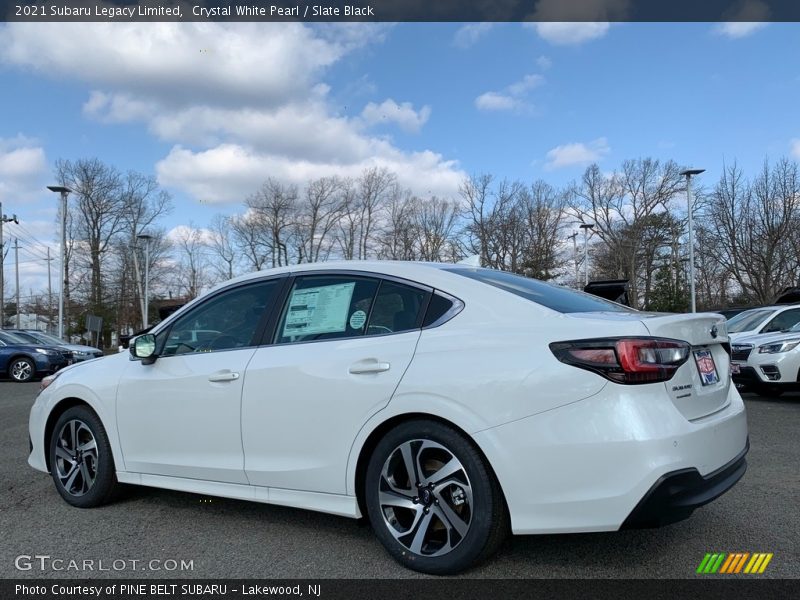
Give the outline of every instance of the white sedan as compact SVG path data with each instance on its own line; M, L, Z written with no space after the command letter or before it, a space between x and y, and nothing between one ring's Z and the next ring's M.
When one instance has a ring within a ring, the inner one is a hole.
M222 284L134 340L130 352L73 366L45 379L30 414L31 466L51 474L60 495L73 506L94 507L110 500L120 482L306 508L355 518L368 517L376 534L392 556L410 568L437 574L456 573L493 554L509 530L516 534L601 531L658 526L682 519L731 488L744 475L748 438L744 405L730 378L729 346L723 317L714 314L666 315L639 312L583 293L502 272L460 265L389 262L349 262L297 266L252 274Z

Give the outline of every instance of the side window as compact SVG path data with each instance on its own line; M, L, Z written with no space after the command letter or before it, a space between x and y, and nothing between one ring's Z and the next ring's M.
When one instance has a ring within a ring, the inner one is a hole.
M369 320L367 335L381 335L418 329L421 325L420 321L421 313L429 294L424 290L386 280L382 280Z
M429 327L441 324L445 322L457 314L463 307L463 302L453 297L447 296L440 292L436 292L432 297L427 309L423 322L423 327Z
M257 328L264 312L272 307L282 280L269 280L239 287L221 293L196 307L177 319L168 331L161 355L165 356L201 352L209 352L246 347L253 345Z
M800 321L800 310L787 310L779 314L775 317L762 329L762 333L786 331L791 328Z
M292 343L363 336L365 332L368 317L380 282L371 278L340 275L315 275L297 278L289 295L277 328L276 343Z

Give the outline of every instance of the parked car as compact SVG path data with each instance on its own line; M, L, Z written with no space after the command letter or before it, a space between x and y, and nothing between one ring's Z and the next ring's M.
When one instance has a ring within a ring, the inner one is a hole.
M23 330L11 329L6 331L12 332L17 336L24 339L29 342L64 348L72 353L74 361L79 362L104 356L103 351L95 347L84 345L67 343L55 336L36 330Z
M800 305L784 305L756 308L743 312L727 321L727 329L732 341L737 341L745 336L762 333L773 333L787 330L800 321Z
M23 383L31 381L35 378L55 373L59 369L72 363L72 356L70 351L39 344L33 344L9 332L0 331L0 373L5 374L15 382Z
M129 352L71 366L46 379L30 413L31 467L51 474L58 493L72 506L91 507L108 502L120 482L306 508L354 518L368 517L379 540L396 560L409 568L436 574L456 573L493 554L509 530L516 534L601 531L664 525L682 519L731 488L745 474L748 437L743 401L731 382L725 319L715 314L666 315L640 312L591 295L507 273L461 265L358 261L287 267L236 278L199 297L133 341Z
M734 382L738 385L766 396L777 397L786 391L800 390L800 322L788 330L777 333L747 336L739 339L732 346L732 374Z

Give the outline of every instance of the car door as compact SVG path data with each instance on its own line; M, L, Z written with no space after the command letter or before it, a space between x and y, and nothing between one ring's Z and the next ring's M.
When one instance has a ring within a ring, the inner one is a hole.
M426 288L378 278L346 274L316 274L299 276L294 279L275 327L273 344L259 347L249 365L244 385L242 408L242 430L246 473L252 484L286 489L345 494L345 474L349 451L358 431L371 415L386 406L412 359L420 333L421 321L431 292Z
M130 363L119 384L117 399L117 417L119 435L126 471L234 483L248 483L244 472L241 439L241 394L247 365L252 357L285 278L273 278L252 283L242 284L220 291L186 312L155 336L158 358L150 365L137 360Z

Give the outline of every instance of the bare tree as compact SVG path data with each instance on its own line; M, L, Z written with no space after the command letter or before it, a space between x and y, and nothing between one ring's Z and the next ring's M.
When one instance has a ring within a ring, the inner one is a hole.
M337 177L323 177L308 182L305 191L304 204L298 207L294 229L294 236L298 249L298 262L315 262L326 259L330 255L333 244L332 234L341 219L345 202L343 195L343 181Z

